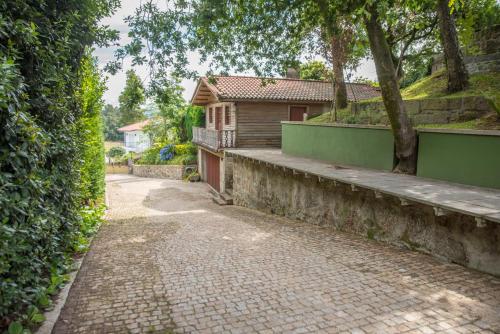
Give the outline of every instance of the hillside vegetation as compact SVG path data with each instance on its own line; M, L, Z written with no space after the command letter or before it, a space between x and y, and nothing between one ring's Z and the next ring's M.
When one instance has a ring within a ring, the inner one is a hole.
M410 86L400 91L404 100L409 100L435 98L454 98L466 96L483 96L489 99L500 114L500 72L477 74L473 74L470 78L470 87L464 91L452 94L446 93L447 80L445 71L439 71L416 82ZM456 129L500 129L500 125L499 114L496 115L492 114L478 119L460 123L440 124L422 124L416 127L447 128ZM356 117L351 114L350 107L337 111L338 118L342 123L357 124ZM312 123L332 123L330 112L308 120L307 122ZM382 102L382 97L363 101L360 103L375 102Z

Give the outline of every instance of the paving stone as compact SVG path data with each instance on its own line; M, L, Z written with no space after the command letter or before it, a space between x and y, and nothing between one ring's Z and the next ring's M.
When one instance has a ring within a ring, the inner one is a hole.
M448 265L426 255L401 249L325 228L292 221L233 206L221 207L212 203L204 185L168 180L147 179L130 176L108 176L107 188L110 205L107 220L96 236L77 276L53 333L266 333L369 333L500 332L500 279L454 265Z

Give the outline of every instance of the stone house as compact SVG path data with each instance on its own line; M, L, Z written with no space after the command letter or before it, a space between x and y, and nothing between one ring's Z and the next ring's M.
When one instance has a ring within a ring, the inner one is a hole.
M192 98L191 104L205 107L206 127L193 129L193 142L198 145L198 166L202 180L206 181L216 192L223 193L230 182L232 177L230 161L224 161L223 149L232 148L279 148L281 144L281 121L298 121L330 111L334 96L331 83L326 81L304 80L293 78L266 78L242 76L217 76L210 78L204 77L200 78ZM356 101L380 96L380 91L368 85L351 83L347 88L349 100Z

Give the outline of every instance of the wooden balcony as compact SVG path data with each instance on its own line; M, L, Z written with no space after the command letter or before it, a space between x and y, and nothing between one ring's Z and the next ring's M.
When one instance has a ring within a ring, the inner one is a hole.
M193 127L193 143L215 150L222 150L226 148L232 148L236 147L236 134L235 130L214 130L203 128Z

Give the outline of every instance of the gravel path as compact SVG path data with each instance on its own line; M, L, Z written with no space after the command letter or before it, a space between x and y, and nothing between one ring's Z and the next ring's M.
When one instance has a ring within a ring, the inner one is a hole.
M500 279L439 261L426 255L399 249L362 238L233 206L220 207L212 203L204 183L191 184L178 181L140 178L126 175L110 175L106 181L110 208L107 217L108 223L102 226L84 260L53 333L366 333L500 333Z

